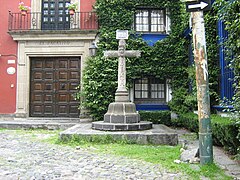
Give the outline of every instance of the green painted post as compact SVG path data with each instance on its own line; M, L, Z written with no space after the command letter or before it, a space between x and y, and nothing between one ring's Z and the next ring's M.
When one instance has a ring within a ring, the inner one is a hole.
M208 77L207 54L206 50L205 29L204 24L203 11L191 12L192 24L193 37L194 51L194 58L196 69L196 78L197 90L198 108L199 130L199 146L200 162L202 165L214 162L213 161L213 155L212 136L212 132L210 116L210 103L209 90Z

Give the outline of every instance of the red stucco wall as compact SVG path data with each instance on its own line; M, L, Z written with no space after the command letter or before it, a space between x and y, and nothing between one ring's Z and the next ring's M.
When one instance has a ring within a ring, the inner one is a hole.
M18 5L20 1L18 0L1 0L0 13L0 52L1 56L0 57L0 114L13 114L16 110L16 93L17 81L16 83L17 77L17 42L13 41L12 37L8 34L8 19L9 11L15 12L19 12ZM93 6L95 2L95 0L81 0L80 8L80 12L87 12L91 11ZM14 74L8 74L6 70L10 67L16 68L16 73ZM30 6L31 0L20 0L26 5Z
M94 4L95 4L95 0L81 0L80 3L81 1L80 6L80 12L90 12L91 11Z
M8 31L8 12L9 10L14 11L18 11L18 6L19 0L1 0L0 13L0 51L1 56L0 59L0 114L10 114L15 112L16 108L15 109L16 99L16 77L17 71L15 74L11 75L7 73L7 68L12 67L17 68L17 56L16 58L17 52L17 43L13 41L12 37L7 33Z

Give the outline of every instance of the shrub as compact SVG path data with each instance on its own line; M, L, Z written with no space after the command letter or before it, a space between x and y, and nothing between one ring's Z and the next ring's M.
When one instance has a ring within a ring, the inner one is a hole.
M212 135L213 139L213 143L214 145L223 146L225 150L232 154L237 154L238 152L239 154L238 149L240 146L240 142L237 138L237 135L240 133L237 125L234 121L229 118L223 117L221 117L217 115L211 115ZM177 122L172 121L173 125L177 123L178 126L181 126L186 128L194 132L198 132L199 130L198 116L196 114L192 113L186 113L188 114L184 114L180 115L178 120L174 120Z
M185 113L187 114L183 114L179 116L179 121L180 121L179 123L184 127L188 129L193 132L198 132L199 130L198 116L196 114L192 113Z
M149 121L155 124L164 124L168 126L171 126L172 125L171 120L171 112L169 111L139 111L140 117L141 117L141 121Z
M214 144L223 146L225 150L226 150L232 154L236 154L237 152L237 150L240 146L240 142L237 138L237 136L239 132L239 130L235 122L229 118L217 116L218 115L212 115L211 120L212 118L212 124L213 138L213 142Z

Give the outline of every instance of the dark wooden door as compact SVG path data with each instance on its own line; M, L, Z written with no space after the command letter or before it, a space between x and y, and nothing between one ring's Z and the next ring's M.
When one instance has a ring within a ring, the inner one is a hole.
M74 95L77 91L76 88L80 82L80 58L76 57L70 57L72 58L64 57L56 57L54 58L31 58L31 71L30 82L31 86L30 91L30 116L35 117L79 117L79 112L78 107L80 102L74 99Z
M68 10L65 4L70 2L70 0L43 0L42 3L42 29L45 30L65 30L69 29L70 25L70 17L68 13Z

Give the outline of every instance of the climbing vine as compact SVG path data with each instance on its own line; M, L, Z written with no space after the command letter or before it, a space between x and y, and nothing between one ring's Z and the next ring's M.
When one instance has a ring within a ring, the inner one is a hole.
M215 6L215 7L218 11L218 15L219 19L223 21L226 29L228 33L228 36L224 43L225 48L226 47L224 52L227 60L228 60L229 64L229 65L234 71L234 81L235 93L234 97L230 100L234 108L234 113L239 116L240 114L240 1L234 0L227 1L221 0L217 0Z
M236 125L237 124L239 128L238 138L240 141L240 122L239 118L240 114L240 1L236 0L225 1L223 0L217 0L216 3L215 7L218 11L218 17L224 22L225 28L228 32L228 36L224 43L225 49L225 56L229 63L229 65L234 71L234 82L235 93L233 97L228 103L229 103L233 106L233 110L232 111L234 115L234 117L238 117L236 121ZM240 146L238 149L238 159L240 159Z
M169 105L175 110L179 110L188 111L192 105L187 103L183 104L180 102L185 100L185 93L188 94L189 83L188 72L189 58L188 47L190 42L184 35L184 31L188 26L189 18L189 14L185 12L185 4L178 0L97 0L95 6L99 21L99 33L98 52L96 57L90 58L88 60L84 71L83 84L83 89L79 92L78 97L84 97L84 101L81 105L89 110L94 120L102 120L105 113L106 113L108 104L114 101L114 96L117 86L117 59L107 59L103 57L103 51L108 50L117 50L118 46L118 42L115 37L116 30L119 29L129 30L130 36L127 42L127 49L141 50L141 58L127 58L127 81L128 87L131 87L134 79L146 76L152 76L163 79L171 79L171 87L174 95L177 90L181 90L178 95L173 96L173 101ZM171 27L171 32L168 37L158 42L153 46L148 46L146 42L133 30L134 16L137 7L150 7L148 6L156 8L166 8L170 11ZM217 61L214 56L214 61Z

